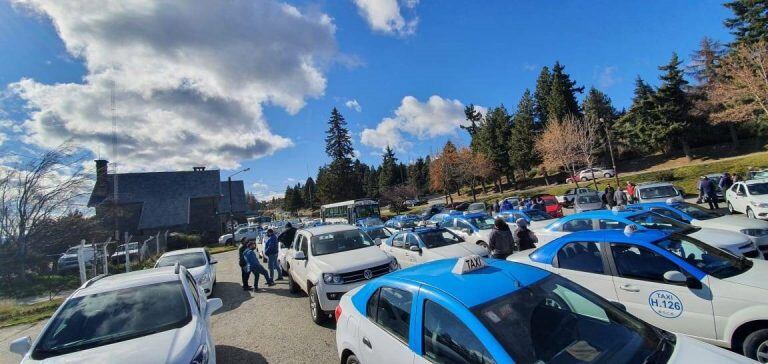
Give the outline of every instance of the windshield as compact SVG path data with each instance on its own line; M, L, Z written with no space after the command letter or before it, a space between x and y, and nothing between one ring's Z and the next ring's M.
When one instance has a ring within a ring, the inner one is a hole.
M205 254L201 253L189 253L187 254L180 254L161 257L157 262L156 267L160 267L171 266L175 265L177 262L188 269L202 266L206 264L206 258Z
M401 229L406 229L410 228L415 227L418 225L418 221L410 219L405 219L403 220L396 221L394 225L398 228Z
M37 360L105 345L182 327L191 320L191 312L180 281L174 281L143 286L138 289L134 287L74 298L67 301L56 316L52 318L48 327L42 335L32 354L32 358Z
M640 197L643 199L653 199L662 198L673 197L678 195L677 190L673 186L669 185L664 186L650 187L646 187L639 190Z
M315 256L330 254L357 249L375 246L374 242L364 233L358 230L347 230L313 236L311 241L312 253Z
M525 213L529 216L532 221L541 221L551 219L553 218L547 213L540 210L526 210Z
M489 216L481 216L479 217L471 217L466 219L471 225L481 230L491 229L494 223L494 219Z
M379 217L378 206L376 205L359 205L355 207L356 217L359 219L371 217Z
M671 237L653 244L672 253L706 273L720 279L731 277L740 274L744 272L752 267L752 262L747 259L736 256L727 251L715 248L702 242L687 236L682 236L674 235Z
M67 250L65 254L71 255L73 254L77 254L78 248L79 247L72 247Z
M577 199L577 203L581 204L600 203L602 202L599 196L595 195L579 195Z
M378 238L384 240L391 236L392 234L389 230L383 227L378 227L380 228L375 228L368 230L367 229L367 233L371 239L376 239Z
M650 212L647 212L627 217L627 219L641 226L649 229L660 230L671 232L677 232L694 230L698 230L687 224Z
M138 248L138 243L129 243L128 245L128 249L131 250L137 250ZM124 252L125 250L125 245L121 245L117 247L116 252Z
M420 233L418 235L426 247L430 249L437 248L462 242L463 240L456 235L445 229L441 229L439 230L432 230Z
M695 219L700 220L706 220L723 216L722 214L713 211L707 210L697 205L689 203L681 203L677 208Z
M673 343L665 338L662 332L620 310L605 300L567 280L551 274L549 277L471 310L503 346L515 362L532 363L619 363L666 362L673 350Z
M369 218L360 221L360 225L364 227L379 226L384 224L382 220L378 218Z
M747 189L748 189L750 195L763 195L768 194L768 183L757 183L755 184L751 184L747 185Z

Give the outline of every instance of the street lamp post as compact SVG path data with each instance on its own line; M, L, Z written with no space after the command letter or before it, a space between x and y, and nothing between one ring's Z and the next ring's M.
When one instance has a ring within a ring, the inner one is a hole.
M229 219L231 228L232 244L234 245L236 244L235 237L234 220L233 216L232 193L232 177L240 173L245 172L250 170L250 168L245 168L228 176L228 185L229 215Z
M616 184L616 189L620 189L619 181L618 176L618 170L617 170L613 153L610 135L610 131L609 131L604 119L603 118L599 118L599 120L603 127L605 131L608 144L608 147L613 169L614 171L614 176Z

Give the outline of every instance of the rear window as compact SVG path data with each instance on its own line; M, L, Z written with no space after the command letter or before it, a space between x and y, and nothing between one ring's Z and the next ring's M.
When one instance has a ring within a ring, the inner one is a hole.
M57 315L53 317L47 329L42 335L32 354L33 359L38 360L110 344L182 327L191 321L191 311L181 283L176 281L143 286L134 287L69 299Z
M157 267L174 266L177 262L182 266L188 269L198 267L205 265L207 261L206 256L202 253L190 253L186 254L182 254L167 256L160 258L155 266Z

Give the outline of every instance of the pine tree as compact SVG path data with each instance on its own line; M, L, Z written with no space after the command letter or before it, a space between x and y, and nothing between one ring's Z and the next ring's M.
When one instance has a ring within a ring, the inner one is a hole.
M582 108L585 118L590 118L596 120L602 120L610 125L616 117L617 112L613 106L610 98L604 93L598 90L595 87L591 87L587 95L582 103Z
M551 88L552 76L548 67L544 66L539 74L533 96L534 100L535 120L540 129L543 129L543 125L549 120L547 112L548 108L548 100Z
M700 43L700 48L692 53L690 65L686 69L686 73L691 76L696 83L687 89L692 105L691 114L697 119L700 124L706 124L710 121L710 115L721 107L711 100L709 96L715 92L716 82L719 78L720 61L725 54L725 51L721 43L705 36ZM734 147L738 147L738 135L733 120L729 120L718 124L726 124ZM705 128L704 133L709 132L712 128Z
M307 208L314 208L317 204L316 205L317 199L317 190L316 185L312 177L308 177L304 185L302 193L302 197L304 202L303 206Z
M615 126L621 137L622 142L627 145L633 150L639 152L648 152L658 150L665 142L663 133L659 129L657 121L655 99L655 90L638 76L635 82L634 94L631 108L618 121Z
M768 39L768 0L734 0L724 4L724 6L730 9L734 13L734 18L729 18L724 21L725 26L730 29L732 34L736 37L734 44L752 44L760 40L764 40Z
M399 175L399 168L397 164L397 160L392 149L388 146L387 146L383 155L382 163L379 172L379 190L382 191L395 185L398 183Z
M680 68L681 62L678 57L674 52L672 57L668 64L659 67L659 70L665 72L659 77L662 82L656 93L655 101L659 118L664 127L664 132L669 143L679 138L684 153L689 160L692 159L689 143L689 132L693 123L693 117L691 114L691 103L684 89L689 83L683 78L683 72Z
M511 181L515 178L508 173L511 172L509 160L508 147L511 125L511 118L505 107L503 105L489 110L485 116L484 122L478 133L480 144L479 151L489 158L497 174L507 174ZM497 181L499 190L501 190L501 181Z
M469 122L469 125L461 125L460 127L468 132L470 136L471 140L471 144L473 148L476 148L476 135L479 129L479 123L481 122L483 115L476 109L474 104L469 104L471 105L466 106L464 111L466 120Z
M366 196L372 198L378 198L380 195L378 185L379 187L379 180L378 173L377 169L371 167L370 171L366 176L365 182L365 186Z
M512 169L517 169L525 173L533 166L536 161L536 156L534 148L532 147L535 143L534 123L535 117L535 102L529 90L526 89L518 105L517 110L514 116L510 136L508 153L509 157L509 162Z
M329 127L326 133L326 152L332 159L330 164L319 170L317 182L318 192L321 201L325 203L341 201L357 197L362 193L362 186L358 182L352 162L352 158L354 154L351 140L344 117L340 114L336 108L333 108L330 118L328 122Z
M562 120L568 115L580 116L581 114L576 98L575 94L583 92L584 87L576 87L576 82L570 79L570 76L564 72L564 66L557 62L553 66L550 91L547 101L547 117L552 120Z
M348 130L346 127L346 122L344 118L335 107L332 110L331 117L328 122L329 127L326 133L327 135L325 140L326 144L326 152L334 161L345 160L351 161L353 154L353 150L351 138Z

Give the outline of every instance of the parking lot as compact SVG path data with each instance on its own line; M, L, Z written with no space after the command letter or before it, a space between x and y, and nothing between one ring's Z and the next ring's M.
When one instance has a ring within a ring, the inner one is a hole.
M256 293L243 291L240 282L240 269L237 263L237 251L217 254L217 284L213 296L222 298L224 305L212 318L212 329L216 345L217 363L338 363L335 342L335 331L332 323L325 327L315 325L310 318L307 297L294 295L288 292L286 281L279 281L265 292ZM19 363L20 357L7 350L11 341L21 336L30 335L35 338L43 327L45 320L31 325L23 325L0 329L0 346L5 350L0 350L0 364ZM267 287L262 278L261 287Z

